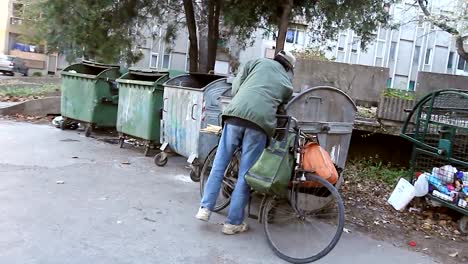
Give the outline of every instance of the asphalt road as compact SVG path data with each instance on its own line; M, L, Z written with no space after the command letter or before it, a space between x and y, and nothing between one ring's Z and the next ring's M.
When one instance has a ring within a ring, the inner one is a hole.
M83 136L76 131L64 131L45 125L37 125L0 120L0 263L19 264L37 263L58 264L69 264L97 263L101 264L148 263L285 263L274 255L266 243L262 226L249 218L250 232L234 236L225 236L220 232L222 216L215 216L211 223L203 223L194 219L199 200L198 184L191 182L183 158L172 158L166 167L157 169L150 159L133 149L120 149L114 145ZM364 235L353 232L344 236L335 250L329 256L316 263L327 263L392 264L396 263L427 264L436 262L426 256L395 247L390 243L374 240Z

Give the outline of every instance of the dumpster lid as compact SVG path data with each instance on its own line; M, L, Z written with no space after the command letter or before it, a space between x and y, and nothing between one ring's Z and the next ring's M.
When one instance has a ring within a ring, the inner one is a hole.
M83 60L81 63L85 65L101 68L120 68L120 66L115 64L109 64L99 63L94 61L88 60Z
M136 67L133 67L129 68L129 73L136 75L151 76L161 76L169 74L169 71L165 70L161 70L142 68Z
M203 90L208 87L213 83L217 81L226 80L226 76L220 75L211 74L203 73L195 73L191 72L191 73L180 75L171 79L164 84L166 86L177 87L177 88L197 90Z

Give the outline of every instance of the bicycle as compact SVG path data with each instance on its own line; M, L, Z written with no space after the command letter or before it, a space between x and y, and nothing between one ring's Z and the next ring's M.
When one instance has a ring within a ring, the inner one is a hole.
M268 243L274 253L282 259L291 263L309 263L321 259L333 250L341 237L344 227L345 217L343 202L336 188L329 182L311 172L302 169L303 151L305 144L311 140L318 141L316 136L307 135L299 128L295 119L291 117L286 117L294 121L295 125L291 130L289 120L287 127L278 129L279 130L285 129L296 134L296 140L292 149L297 163L288 188L288 197L283 199L263 193L257 216L251 214L251 198L248 205L248 217L256 219L263 224ZM241 153L240 149L235 152L225 172L219 196L213 211L217 212L222 210L230 204L230 197L237 181L238 170ZM210 153L205 161L201 171L200 193L202 197L205 184L209 176L216 152L217 146ZM324 235L329 238L310 241L310 238L316 238L318 234ZM323 242L315 248L310 245ZM303 229L310 227L309 231ZM256 193L252 189L251 194Z

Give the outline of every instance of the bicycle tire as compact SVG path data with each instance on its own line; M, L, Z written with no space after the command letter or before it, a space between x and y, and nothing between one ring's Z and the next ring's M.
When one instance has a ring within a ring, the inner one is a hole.
M221 203L216 203L212 211L214 212L218 212L226 208L230 203L230 196L232 192L237 181L237 178L234 179L225 175L235 174L237 177L237 173L228 171L234 166L231 159L230 165L229 164L223 179L223 182L221 186L221 191L223 195L227 198ZM200 193L201 197L203 197L205 185L209 177L214 159L216 155L217 147L216 147L211 150L204 163L200 172ZM238 158L237 152L233 155L233 160Z
M272 239L270 231L270 222L274 222L273 220L269 220L269 214L272 210L272 204L279 201L270 196L265 203L265 209L263 210L262 219L264 225L264 229L267 240L270 247L274 252L277 256L286 261L292 263L308 263L316 261L324 257L332 251L335 246L336 246L342 235L345 222L345 211L343 202L339 193L337 189L331 184L327 181L320 177L309 173L308 175L309 179L312 179L322 184L330 193L336 200L336 204L338 211L338 222L335 234L334 235L329 244L317 253L311 256L301 258L288 256L287 254L283 253L281 249L276 246ZM283 200L278 202L287 203L289 207L294 207L291 204L291 199L287 200ZM291 196L296 195L294 190L291 190Z

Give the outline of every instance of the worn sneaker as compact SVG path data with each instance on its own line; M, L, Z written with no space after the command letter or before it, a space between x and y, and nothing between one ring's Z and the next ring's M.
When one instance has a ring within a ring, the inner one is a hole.
M226 223L223 225L222 232L223 233L227 235L232 235L238 233L244 232L248 230L248 225L245 223L243 223L239 225L234 225Z
M210 217L211 213L211 211L209 209L200 207L198 211L198 212L195 217L200 220L204 221L208 221Z

